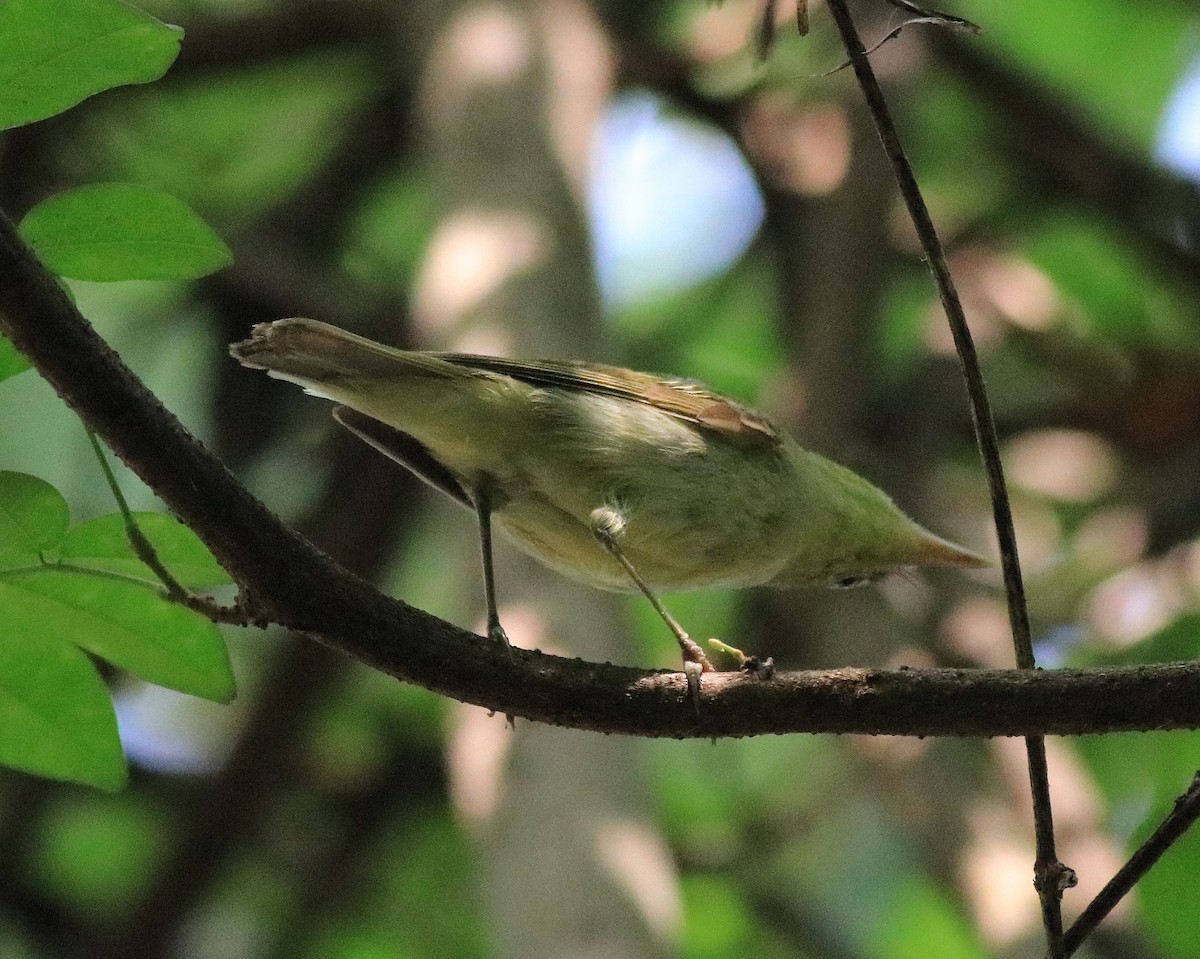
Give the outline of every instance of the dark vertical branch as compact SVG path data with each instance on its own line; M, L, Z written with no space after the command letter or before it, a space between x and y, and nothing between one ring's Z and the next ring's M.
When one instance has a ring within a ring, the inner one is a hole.
M1173 810L1097 895L1065 934L1063 956L1071 956L1086 938L1176 841L1200 818L1200 772L1196 772L1188 791L1176 799Z
M865 98L936 283L958 353L966 385L976 437L988 482L999 545L1017 664L1022 669L1036 668L1011 511L991 408L970 331L939 238L845 0L830 0L828 5L848 53L852 67ZM1041 901L1044 925L1051 959L1064 959L1061 907L1061 892L1075 883L1074 874L1057 860L1044 741L1041 737L1027 737L1026 744L1035 825L1036 855L1034 883Z

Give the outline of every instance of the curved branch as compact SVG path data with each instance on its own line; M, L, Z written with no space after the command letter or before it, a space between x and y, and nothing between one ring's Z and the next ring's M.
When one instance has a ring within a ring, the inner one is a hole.
M328 558L288 528L247 491L157 400L99 337L20 238L10 220L0 217L0 329L27 355L62 397L215 553L263 618L302 631L378 669L458 700L551 724L643 736L709 737L794 732L848 732L917 735L1000 736L1200 728L1200 665L1187 664L1089 670L898 670L848 669L780 674L769 681L734 673L705 677L698 721L681 675L590 663L519 650L511 659L490 642L384 595Z

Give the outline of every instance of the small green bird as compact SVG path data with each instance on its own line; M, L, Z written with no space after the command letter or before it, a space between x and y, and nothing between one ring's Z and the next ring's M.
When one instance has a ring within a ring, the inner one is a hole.
M507 644L495 601L491 541L493 520L519 547L552 568L600 589L642 592L659 612L681 646L690 688L695 695L701 673L712 668L705 654L663 607L657 593L714 587L858 585L904 568L933 565L985 568L987 559L932 534L905 516L882 491L851 471L801 447L760 414L695 382L584 362L522 361L486 356L397 350L314 320L293 318L255 326L249 339L230 346L235 359L337 403L334 418L370 444L476 513L480 527L489 636Z

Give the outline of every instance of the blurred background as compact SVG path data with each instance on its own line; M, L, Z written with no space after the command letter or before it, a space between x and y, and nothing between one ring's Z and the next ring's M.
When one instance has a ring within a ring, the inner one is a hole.
M486 0L139 0L139 6L186 29L181 57L162 82L113 91L0 139L0 207L16 219L43 197L76 184L118 180L158 185L189 201L232 245L235 265L199 283L70 284L80 306L138 374L270 505L331 554L405 601L477 630L483 615L474 521L334 425L327 405L232 363L225 348L257 322L303 314L407 347L600 360L697 378L762 408L809 446L864 473L937 533L992 551L988 503L949 334L863 105L822 5L803 40L783 0L776 49L763 65L752 55L759 0ZM625 740L516 723L406 687L297 636L228 629L241 693L231 708L113 678L133 784L116 796L0 770L0 957L17 957L768 957L855 959L1042 955L1022 743L803 736L709 743ZM943 238L980 348L1006 458L1040 661L1045 666L1194 658L1200 641L1200 6L1192 0L947 0L947 11L981 24L979 37L913 25L872 55ZM716 635L791 668L855 665L1012 665L999 576L929 573L850 592L709 593L670 598L670 607L695 636ZM1081 876L1066 898L1068 918L1079 911L1184 790L1200 760L1194 733L1089 737L1048 743L1061 858ZM515 643L592 659L672 668L677 647L642 601L588 591L499 546L501 615ZM67 494L77 520L114 510L80 426L33 372L0 385L0 467L41 475ZM1200 834L1180 842L1084 951L1106 959L1196 956ZM868 46L904 21L895 7L861 0L855 11ZM156 508L153 497L123 472L134 507Z

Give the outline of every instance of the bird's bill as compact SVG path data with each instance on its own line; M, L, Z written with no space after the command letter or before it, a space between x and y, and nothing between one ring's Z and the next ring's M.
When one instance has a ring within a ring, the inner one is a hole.
M929 532L922 540L914 556L915 565L928 566L947 566L978 569L994 568L996 563L980 554L960 546Z

